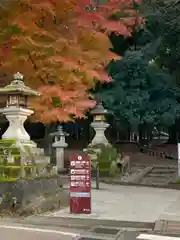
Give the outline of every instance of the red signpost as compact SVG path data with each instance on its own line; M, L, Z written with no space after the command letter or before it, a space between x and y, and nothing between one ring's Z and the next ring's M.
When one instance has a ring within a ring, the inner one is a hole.
M88 156L84 154L78 155L80 154L76 154L74 155L73 155L70 161L70 213L81 214L90 214L91 212L91 164L90 160Z

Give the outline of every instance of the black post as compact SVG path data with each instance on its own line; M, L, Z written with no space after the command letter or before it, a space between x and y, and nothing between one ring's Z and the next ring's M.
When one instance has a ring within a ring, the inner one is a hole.
M100 189L99 186L99 163L97 160L96 169L96 189L99 190Z

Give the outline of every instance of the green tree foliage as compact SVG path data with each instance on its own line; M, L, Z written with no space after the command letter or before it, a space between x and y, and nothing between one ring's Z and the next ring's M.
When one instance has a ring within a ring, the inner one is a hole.
M102 99L107 108L113 111L116 117L132 125L147 124L162 126L169 126L173 124L180 113L180 91L177 85L180 74L179 68L180 64L180 25L177 21L180 11L180 1L163 2L163 0L153 1L144 0L141 5L136 6L136 10L144 14L144 25L137 25L131 37L126 39L120 36L111 35L110 38L114 47L113 51L118 54L125 57L123 59L110 63L108 67L109 73L113 80L113 82L107 85L103 85L102 88L97 89L97 93Z
M160 67L165 69L171 74L176 77L177 82L179 83L180 72L179 68L180 64L180 10L180 0L172 0L168 1L160 0L157 1L143 0L143 4L141 8L146 20L146 24L144 30L144 31L151 42L152 37L161 40L161 43L158 50L156 61Z
M103 101L106 107L112 111L113 111L114 115L120 119L127 122L132 125L147 124L153 124L162 126L168 126L173 124L176 118L180 113L180 105L177 100L177 96L179 96L179 91L176 86L176 83L173 77L158 67L158 66L153 60L156 56L156 54L159 44L158 40L152 44L148 44L143 47L138 47L138 50L127 51L123 59L110 63L108 67L110 76L112 76L113 82L107 85L104 85L97 93Z

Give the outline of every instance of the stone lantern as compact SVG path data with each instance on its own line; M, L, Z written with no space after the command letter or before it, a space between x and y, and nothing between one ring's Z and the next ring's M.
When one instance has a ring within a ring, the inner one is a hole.
M58 172L62 172L61 173L66 171L65 167L64 166L64 147L65 149L68 145L65 140L65 137L69 135L70 134L65 133L63 130L62 126L60 125L58 125L57 130L56 132L52 133L51 132L51 136L55 137L55 140L53 144L52 145L53 149L54 147L56 151L56 164Z
M96 106L90 113L93 117L93 122L91 124L96 133L94 139L92 141L91 145L100 144L110 145L109 144L109 143L105 136L105 131L108 127L109 125L105 120L106 115L110 114L109 113L103 106L101 102L99 102Z
M5 133L3 134L2 139L12 139L27 143L30 142L30 137L29 135L24 128L24 123L28 116L32 115L35 111L28 109L28 107L27 102L29 97L38 96L40 95L40 93L36 91L32 90L32 89L25 85L23 80L24 78L22 74L18 72L18 73L14 74L12 82L8 85L3 88L0 88L0 96L6 96L7 98L6 103L6 107L2 109L1 108L1 113L6 117L9 122L9 126Z

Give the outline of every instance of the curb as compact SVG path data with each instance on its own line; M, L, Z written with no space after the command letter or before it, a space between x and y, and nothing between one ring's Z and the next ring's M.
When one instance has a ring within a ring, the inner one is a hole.
M75 229L88 230L99 227L116 228L128 228L132 230L130 231L139 231L148 232L152 234L168 235L170 237L179 237L180 233L180 221L162 220L157 220L154 222L145 222L123 221L106 220L94 219L86 219L78 218L80 219L57 217L32 216L24 218L5 218L0 219L0 225L3 224L20 224L26 226L31 225L32 228L34 226L39 227L54 227L56 228L61 227Z
M96 219L90 218L92 219L78 218L58 217L30 216L29 217L22 219L14 219L14 223L28 224L32 225L41 226L50 226L59 227L87 229L99 226L107 227L128 228L145 229L149 230L153 230L155 225L155 222L142 222L122 221L110 220Z
M171 183L166 185L162 185L150 184L152 185L142 184L130 182L124 182L118 181L120 182L110 181L109 183L107 179L107 181L105 180L100 180L100 182L111 185L115 185L130 186L145 187L154 188L169 189L180 190L180 184L175 184Z
M173 236L178 236L179 238L180 230L180 221L175 221L163 220L160 220L156 221L154 228L154 232L157 233L162 234L160 235L165 235L167 234Z

